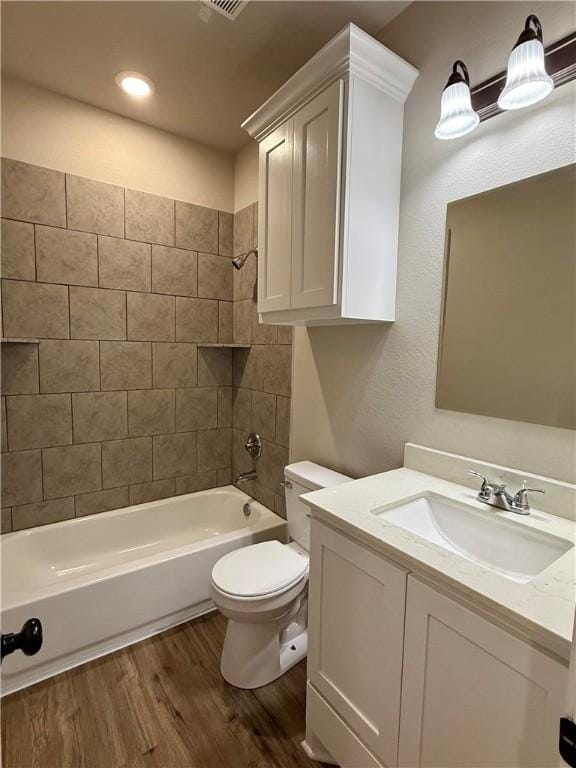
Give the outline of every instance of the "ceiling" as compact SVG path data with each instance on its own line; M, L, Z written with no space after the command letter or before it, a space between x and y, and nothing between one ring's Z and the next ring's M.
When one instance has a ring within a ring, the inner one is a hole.
M2 2L2 66L5 73L108 110L221 149L235 152L248 141L239 124L325 43L350 20L374 35L410 3L378 0L309 0L274 2L251 0L234 22L212 11L207 22L198 15L204 4L195 0L186 2L158 1L96 2L35 0ZM121 70L136 70L153 78L157 91L146 101L134 101L114 84L114 75Z

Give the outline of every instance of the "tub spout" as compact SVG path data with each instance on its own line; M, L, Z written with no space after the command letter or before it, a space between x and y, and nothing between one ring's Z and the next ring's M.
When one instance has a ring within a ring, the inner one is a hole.
M240 484L251 480L255 480L257 478L257 474L255 470L252 470L244 473L240 473L236 475L234 483L236 484Z

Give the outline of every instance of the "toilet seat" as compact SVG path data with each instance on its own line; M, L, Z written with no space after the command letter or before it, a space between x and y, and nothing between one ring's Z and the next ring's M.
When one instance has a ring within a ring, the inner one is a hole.
M308 570L308 560L296 550L277 541L268 541L235 550L226 555L217 562L212 571L212 583L220 592L233 598L245 599L270 597L288 590L303 579Z

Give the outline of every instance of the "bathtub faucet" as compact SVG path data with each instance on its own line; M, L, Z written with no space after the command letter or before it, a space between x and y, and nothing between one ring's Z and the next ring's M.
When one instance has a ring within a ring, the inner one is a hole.
M257 472L254 470L246 472L237 474L235 478L235 484L240 484L248 481L257 479Z

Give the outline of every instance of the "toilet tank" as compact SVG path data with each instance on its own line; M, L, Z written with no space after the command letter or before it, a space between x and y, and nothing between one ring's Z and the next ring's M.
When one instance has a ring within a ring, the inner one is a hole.
M288 529L290 538L296 542L307 551L309 551L310 529L310 508L299 499L302 494L351 481L352 478L331 470L309 461L301 461L285 467L284 474L286 483L285 492Z

